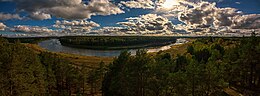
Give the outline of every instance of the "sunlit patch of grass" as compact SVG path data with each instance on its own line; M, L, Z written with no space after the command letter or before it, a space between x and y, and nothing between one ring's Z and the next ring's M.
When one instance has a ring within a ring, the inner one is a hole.
M187 51L187 47L193 43L191 42L193 42L197 39L185 39L189 41L188 43L176 45L171 46L171 48L167 50L162 51L153 53L151 53L152 55L164 53L168 53L172 55L172 57L174 57L175 58L178 54L181 55L186 53Z
M181 55L187 52L187 50L186 50L189 45L191 45L191 42L189 42L189 43L177 45L172 46L170 49L164 51L164 52L169 53L174 57L178 56L176 55L179 54Z

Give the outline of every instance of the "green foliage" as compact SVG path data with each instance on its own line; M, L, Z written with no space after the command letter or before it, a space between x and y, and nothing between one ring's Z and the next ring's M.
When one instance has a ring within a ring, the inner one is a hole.
M131 54L126 51L123 51L118 58L116 58L110 66L108 71L105 75L102 87L102 93L108 96L117 95L123 95L122 92L126 92L125 91L127 87L123 87L126 85L124 84L129 84L124 81L128 80L126 78L127 75L124 75L127 70L125 69L128 62L129 62Z
M0 44L7 43L8 43L8 40L7 40L3 37L0 36Z
M44 68L42 64L41 65L40 60L37 55L37 54L33 53L32 50L29 49L22 45L17 43L17 44L6 43L2 45L0 45L0 67L0 84L1 90L0 95L4 96L13 95L18 96L39 95L43 95L45 92L45 85L44 78L45 80L44 73Z
M1 87L0 95L3 96L35 96L33 95L40 96L47 95L47 96L51 95L60 96L67 96L76 94L79 95L83 95L92 94L88 90L89 85L87 81L89 81L93 78L88 78L89 74L89 68L82 66L78 66L72 65L69 61L54 53L44 51L39 54L34 53L35 51L25 46L19 42L13 43L8 43L6 39L0 38L0 80L0 89ZM101 87L101 81L103 80L104 68L105 68L104 63L101 63L100 68L96 69L98 70L95 75L100 77L94 80L99 82L97 86Z
M42 64L45 66L46 72L45 70L45 75L46 79L45 80L47 83L47 90L46 94L68 95L69 95L77 93L79 94L84 90L80 90L82 86L80 85L85 85L85 82L80 80L84 80L87 78L84 78L86 74L82 74L83 72L75 67L71 66L68 60L62 58L55 54L47 52L42 52L40 55Z
M255 96L259 94L260 86L260 74L259 57L260 47L259 38L253 36L249 38L205 38L199 39L187 48L187 53L173 57L168 53L160 52L154 56L148 55L144 50L138 50L136 56L132 56L128 53L124 52L110 64L109 70L106 74L103 83L103 88L104 96L190 96L188 95L197 96L220 96L224 95L223 89L234 85L242 94Z
M87 81L89 85L90 83L91 88L91 92L89 93L93 94L96 94L100 92L101 91L102 83L103 79L104 81L104 76L106 71L106 67L104 62L102 62L104 61L100 62L99 68L96 69L89 72L88 74Z
M249 96L250 95L260 95L256 93L255 92L255 91L259 91L260 85L260 74L259 76L260 70L260 66L259 62L260 55L259 44L260 40L259 38L252 35L252 37L248 38L241 39L239 45L237 46L232 50L231 50L225 55L226 59L224 59L225 61L226 66L229 68L230 72L229 71L230 76L228 79L233 86L244 87L239 90L242 92L247 92Z

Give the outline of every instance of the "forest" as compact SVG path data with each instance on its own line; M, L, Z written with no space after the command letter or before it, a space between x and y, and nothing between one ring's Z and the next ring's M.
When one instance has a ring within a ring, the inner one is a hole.
M235 38L214 38L210 37L206 38L200 38L190 43L186 50L183 54L176 54L173 52L162 51L154 54L147 53L146 50L138 50L135 56L131 56L129 52L124 51L109 64L105 64L104 62L100 62L99 67L93 68L78 65L74 65L66 59L62 58L55 53L45 51L39 53L28 47L18 41L13 43L3 38L0 38L0 85L1 89L0 94L2 96L24 96L41 95L68 96L72 95L83 96L94 96L98 95L109 96L190 96L229 96L228 92L226 91L231 89L238 93L248 96L260 96L260 86L260 38L256 37L253 32L251 37Z
M247 37L241 38L204 38L198 39L188 46L186 52L182 55L177 55L176 57L172 57L173 53L160 52L155 55L150 55L144 50L139 50L135 56L130 56L130 53L125 51L109 65L103 80L102 91L104 96L227 96L231 95L227 91L231 89L237 93L231 93L235 96L242 94L246 96L259 96L260 94L260 48L260 38L252 34L252 37L248 38Z
M63 37L59 39L62 45L72 47L80 48L95 49L133 49L149 47L153 47L167 45L176 42L176 38L175 38L168 36L85 36L83 37Z
M75 94L87 95L91 93L86 91L91 87L86 87L90 84L93 85L91 80L86 78L90 78L88 74L91 72L91 69L83 66L79 67L72 64L67 60L54 53L48 52L43 52L39 53L26 46L18 41L14 43L9 43L5 38L0 38L0 77L1 75L0 81L0 85L1 89L0 94L2 96L43 96L47 95L47 96L51 95L58 96L69 96ZM104 64L102 61L100 64Z

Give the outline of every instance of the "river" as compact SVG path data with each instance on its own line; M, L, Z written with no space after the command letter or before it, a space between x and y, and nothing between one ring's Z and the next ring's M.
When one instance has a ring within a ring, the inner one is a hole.
M51 40L46 40L39 43L37 44L41 47L49 51L56 52L60 52L74 54L86 56L94 56L111 57L120 55L121 51L124 51L122 50L99 50L85 49L75 48L64 46L63 47L58 39L49 39ZM168 45L159 47L145 48L148 52L148 53L153 52L157 52L165 50L172 48L170 47L172 46L185 43L188 42L184 39L177 39L176 43L175 43ZM138 49L129 49L131 50L127 50L133 55L135 55L135 54Z

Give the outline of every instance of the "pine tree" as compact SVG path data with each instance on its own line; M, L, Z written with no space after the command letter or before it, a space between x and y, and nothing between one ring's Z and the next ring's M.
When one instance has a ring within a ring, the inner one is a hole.
M108 68L108 72L105 74L104 79L102 85L102 91L104 96L118 96L127 95L128 91L125 89L127 88L125 84L127 84L126 79L127 81L126 76L127 76L125 72L126 72L125 66L126 67L127 63L128 64L131 57L130 58L130 53L126 51L123 51L113 62ZM122 94L125 93L127 94Z
M1 71L0 73L2 77L0 82L2 90L0 94L3 95L18 95L22 96L35 95L43 95L45 92L44 71L44 67L42 66L38 57L33 51L18 43L14 44L7 44L3 46L1 46L0 50L1 60L0 58L1 66Z

